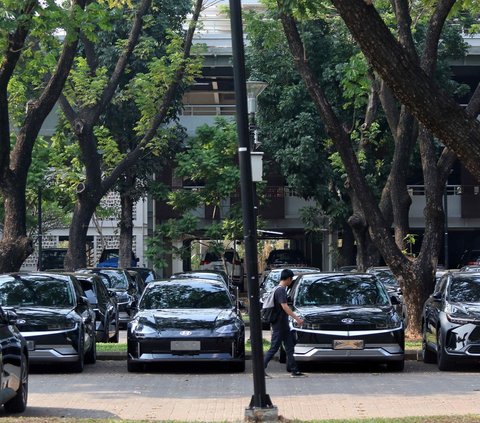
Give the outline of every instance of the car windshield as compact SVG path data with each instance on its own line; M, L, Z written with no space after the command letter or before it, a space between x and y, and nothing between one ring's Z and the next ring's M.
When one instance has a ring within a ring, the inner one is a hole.
M272 290L274 287L278 285L280 279L281 273L282 272L276 271L271 271L267 276L263 284L264 289L268 291Z
M75 296L71 285L66 278L59 277L55 277L51 275L5 275L0 278L0 302L1 306L7 306L20 307L24 306L45 307L54 307L58 308L73 307Z
M126 275L122 271L110 270L97 270L93 273L95 273L101 277L106 287L112 289L128 289L128 281Z
M450 286L449 290L448 301L455 302L480 303L480 277L478 278L455 278L452 282Z
M374 274L381 282L387 285L399 286L398 282L391 271L389 270L383 270L375 269L373 270L369 270L368 273Z
M389 300L384 288L378 280L344 276L330 276L332 277L314 278L303 279L300 286L298 287L295 302L295 306L341 305L389 305Z
M194 284L186 283L173 284L167 283L163 283L148 288L145 292L140 303L140 309L184 309L197 308L201 309L210 308L232 308L232 303L229 294L222 285L205 284L199 283Z

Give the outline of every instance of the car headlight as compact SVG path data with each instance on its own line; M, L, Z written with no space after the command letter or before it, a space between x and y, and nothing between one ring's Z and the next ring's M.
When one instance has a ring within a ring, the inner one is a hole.
M447 304L445 311L446 317L449 322L462 325L467 324L474 323L479 324L480 320L467 315L464 310L454 305Z
M236 324L228 324L219 327L215 329L215 332L219 334L233 334L239 331L239 326Z
M158 333L158 331L154 328L149 325L145 325L141 323L137 323L137 324L132 326L132 334L137 337L140 338L155 337Z

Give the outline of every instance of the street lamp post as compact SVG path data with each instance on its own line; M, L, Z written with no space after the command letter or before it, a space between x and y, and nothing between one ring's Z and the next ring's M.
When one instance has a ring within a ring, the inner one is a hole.
M254 194L252 178L251 153L246 97L245 60L244 53L241 0L230 0L230 9L232 40L234 78L236 105L236 116L240 173L240 182L243 218L243 228L249 302L250 336L252 351L252 365L254 392L249 405L245 411L246 419L252 421L278 421L278 409L272 405L270 398L266 393L265 375L263 361L263 352L262 331L260 313L258 274L256 225L254 209Z

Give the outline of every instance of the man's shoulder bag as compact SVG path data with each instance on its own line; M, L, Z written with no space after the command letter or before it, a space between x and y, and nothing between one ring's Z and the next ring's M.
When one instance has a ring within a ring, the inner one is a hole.
M261 319L263 323L270 324L275 323L280 315L281 310L276 303L274 295L279 286L277 286L269 293L264 302L261 311Z

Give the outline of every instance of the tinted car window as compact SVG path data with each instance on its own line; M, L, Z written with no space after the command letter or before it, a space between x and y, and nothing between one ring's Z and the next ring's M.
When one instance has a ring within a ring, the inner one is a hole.
M80 280L80 283L82 287L87 298L91 304L97 304L97 298L95 292L93 283L90 281L84 280Z
M455 278L450 285L448 299L452 302L460 302L475 303L480 302L480 279L466 278Z
M210 285L206 284L193 284L184 283L180 284L164 284L156 286L146 290L140 304L140 309L173 309L196 308L227 308L231 307L231 301L227 292L223 286Z
M13 306L28 305L46 307L73 307L75 300L75 296L71 285L67 280L60 278L55 278L51 276L29 276L17 276L13 277L9 276L0 278L0 302L2 306Z
M95 271L95 273L99 275L102 279L107 287L113 289L128 289L128 281L123 272L112 270L102 270L100 271Z
M328 277L317 279L303 279L301 284L298 288L295 302L296 306L335 305L389 305L389 300L384 288L378 281L353 278L343 276L341 277Z

